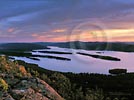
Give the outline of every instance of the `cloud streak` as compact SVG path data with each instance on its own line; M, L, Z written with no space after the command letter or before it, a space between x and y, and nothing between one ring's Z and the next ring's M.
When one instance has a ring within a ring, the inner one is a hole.
M114 36L114 38L119 39L118 41L122 40L122 33L125 38L126 35L125 41L128 39L130 32L124 34L122 30L129 30L134 29L134 1L132 0L126 0L128 1L122 0L50 0L37 0L39 1L31 0L25 0L21 1L15 0L1 0L0 7L0 32L1 36L0 38L0 42L14 42L45 41L69 41L64 37L69 37L69 36L75 28L84 23L85 25L85 22L87 26L80 28L81 32L83 32L88 29L92 30L96 30L96 28L92 27L88 27L88 25L90 26L93 24L98 25L98 27L100 27L104 30L111 30L111 32L107 31L107 34L109 34L113 35L112 29L113 31L118 29L118 32L114 32L114 34L119 34ZM8 35L11 35L10 40L8 39ZM74 34L79 35L79 32ZM131 41L134 41L132 38Z

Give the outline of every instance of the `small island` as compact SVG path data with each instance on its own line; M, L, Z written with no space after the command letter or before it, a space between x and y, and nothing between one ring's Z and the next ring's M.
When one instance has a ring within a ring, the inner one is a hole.
M99 55L90 54L78 52L76 53L78 54L86 56L89 56L95 58L107 60L117 61L121 61L119 60L121 59L113 57L109 56L105 56Z
M27 58L38 61L40 61L40 59L33 57L25 57Z
M39 51L37 52L43 53L56 54L73 54L70 52L65 52L53 51Z
M110 68L109 73L113 75L126 74L127 73L127 69L122 69L116 68L118 69L111 69Z

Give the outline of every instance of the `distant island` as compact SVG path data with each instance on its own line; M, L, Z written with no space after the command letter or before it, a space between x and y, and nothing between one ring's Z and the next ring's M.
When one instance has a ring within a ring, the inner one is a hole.
M109 56L104 56L100 55L90 54L85 53L77 52L77 54L83 55L95 58L107 60L116 61L120 61L120 59L118 58L113 57Z

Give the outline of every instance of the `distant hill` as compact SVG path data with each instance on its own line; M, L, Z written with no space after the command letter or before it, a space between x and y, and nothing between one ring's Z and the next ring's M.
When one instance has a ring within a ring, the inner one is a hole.
M4 50L9 51L7 50L14 51L29 51L39 49L48 49L46 46L34 43L3 43L5 44L0 44L0 51L6 51Z
M104 50L117 51L130 52L134 52L134 42L85 42L77 41L73 41L71 42L43 42L27 43L8 43L0 44L0 51L30 51L38 49L50 49L46 46L55 46L65 48L83 49L86 50Z
M40 42L36 44L38 44L48 46L56 46L64 48L72 48L77 49L92 50L104 50L117 51L130 52L134 52L134 42L84 42L78 41L75 41L71 42L59 42L55 43L51 42L53 43L49 42Z

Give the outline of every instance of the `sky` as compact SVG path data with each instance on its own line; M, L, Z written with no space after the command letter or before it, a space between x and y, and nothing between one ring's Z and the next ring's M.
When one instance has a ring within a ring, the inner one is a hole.
M1 0L0 3L0 42L52 42L75 41L97 41L102 42L100 41L119 42L134 42L134 0Z

